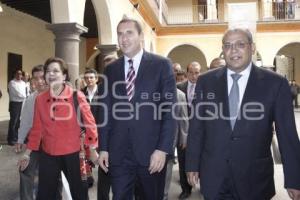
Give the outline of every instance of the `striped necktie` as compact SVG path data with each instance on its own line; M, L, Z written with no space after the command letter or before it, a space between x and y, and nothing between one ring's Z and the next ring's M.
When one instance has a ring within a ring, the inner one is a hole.
M133 65L133 60L131 59L128 60L129 66L129 68L126 79L126 88L128 99L130 102L134 94L135 84L134 86L135 78L136 78L135 71Z

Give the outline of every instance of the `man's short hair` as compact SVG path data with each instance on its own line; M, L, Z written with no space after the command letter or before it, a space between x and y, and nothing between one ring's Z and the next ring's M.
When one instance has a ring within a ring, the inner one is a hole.
M195 61L194 61L190 63L189 63L187 67L187 72L188 72L190 67L193 66L199 66L200 71L201 70L201 66L199 62Z
M139 35L143 32L142 29L142 27L139 21L135 19L127 17L125 17L118 23L117 27L117 31L119 26L119 25L123 23L126 23L130 22L134 23L135 26L137 30Z
M237 32L241 32L245 34L248 40L249 44L252 44L253 42L253 38L252 33L248 30L250 29L237 28L233 28L235 29L228 29L224 34L222 40L223 45L225 41L224 40L227 35L231 33Z
M96 77L97 75L97 71L95 69L89 68L90 69L86 69L84 73L85 74L91 73L95 74Z
M36 72L41 72L42 71L43 72L44 71L43 66L44 65L41 64L37 65L33 67L31 73L33 77L33 74Z

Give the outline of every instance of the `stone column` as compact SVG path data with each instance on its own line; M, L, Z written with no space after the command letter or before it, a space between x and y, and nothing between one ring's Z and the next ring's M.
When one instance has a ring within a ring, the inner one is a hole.
M100 52L99 56L98 57L98 65L96 70L100 73L103 73L104 69L104 65L103 60L105 56L113 54L117 55L117 52L118 48L116 44L112 44L104 45L98 44L100 45L96 45L96 47Z
M68 68L69 78L70 76L70 82L74 85L75 81L79 76L79 51L80 35L88 31L88 28L87 28L76 23L61 23L57 24L51 24L47 25L47 28L53 32L55 36L55 56L64 59L67 64Z

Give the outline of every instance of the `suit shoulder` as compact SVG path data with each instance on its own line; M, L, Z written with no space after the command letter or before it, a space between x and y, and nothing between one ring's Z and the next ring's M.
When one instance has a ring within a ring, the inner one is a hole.
M209 70L203 73L199 76L198 80L202 79L202 81L206 81L207 80L209 81L216 78L222 76L225 72L226 74L226 68L224 67L220 67L222 68L212 69L214 70Z
M117 67L118 68L121 64L123 67L123 62L124 58L123 56L119 58L106 66L105 72L115 71Z
M271 70L266 69L261 67L255 67L256 70L260 73L266 78L270 79L274 79L278 81L281 80L285 80L286 78L279 74Z
M160 55L152 53L145 51L144 53L145 57L147 57L151 59L160 60L170 60Z

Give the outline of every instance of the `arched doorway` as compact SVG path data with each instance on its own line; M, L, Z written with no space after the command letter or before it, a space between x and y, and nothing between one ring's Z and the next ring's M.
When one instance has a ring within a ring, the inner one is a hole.
M281 48L277 53L274 59L275 71L285 77L289 80L296 80L297 83L300 83L300 58L299 54L300 48L300 43L298 42L294 42L286 45Z
M170 58L173 63L179 63L182 67L182 69L186 71L186 68L188 64L194 61L196 61L200 63L202 72L207 71L207 62L205 56L201 50L194 46L186 44L175 47L171 50L167 56L169 58Z

